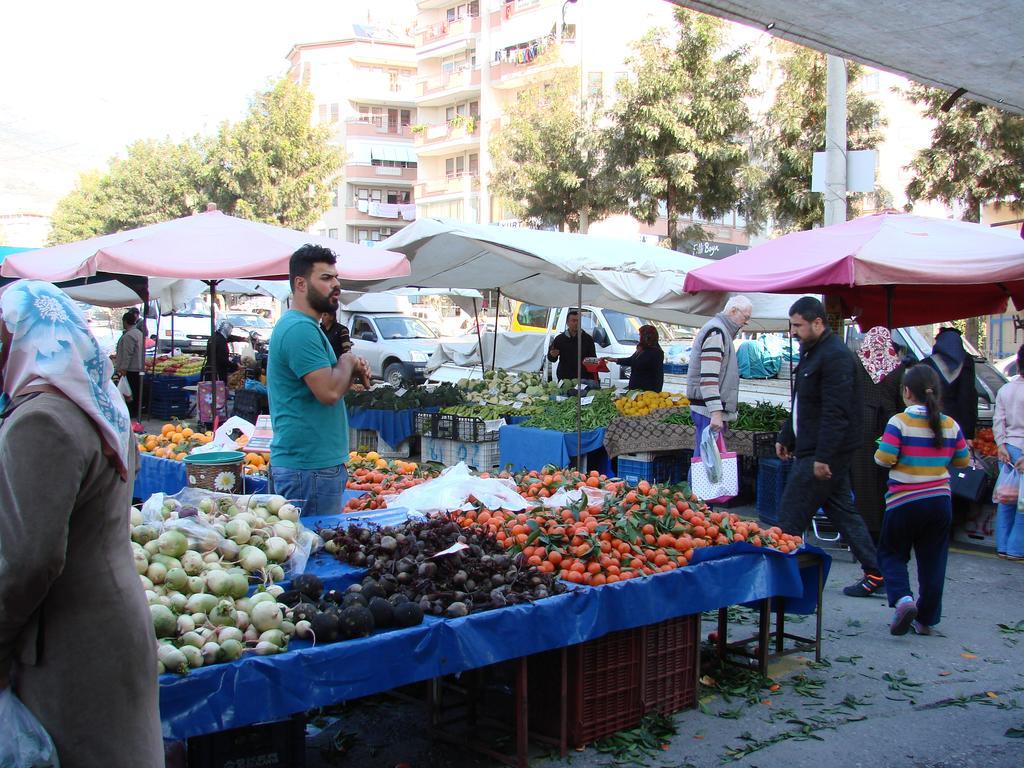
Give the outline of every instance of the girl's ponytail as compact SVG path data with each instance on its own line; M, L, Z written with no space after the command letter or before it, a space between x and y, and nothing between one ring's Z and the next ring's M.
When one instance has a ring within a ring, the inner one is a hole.
M934 436L933 442L934 448L941 448L944 441L939 383L937 374L928 365L918 364L907 370L903 379L903 386L909 389L915 400L926 407L928 422Z

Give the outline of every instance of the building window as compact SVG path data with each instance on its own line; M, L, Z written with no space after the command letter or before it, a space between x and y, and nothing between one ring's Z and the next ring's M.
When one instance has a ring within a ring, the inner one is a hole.
M339 205L339 191L336 187L332 191L332 196L331 207L336 209Z
M446 107L446 122L450 122L457 116L471 116L475 118L479 118L479 102L475 100L460 103Z
M473 153L469 155L468 162L468 167L470 175L477 175L479 170L478 163L478 154Z
M408 204L410 201L410 192L407 190L386 190L386 202L389 204Z
M328 237L334 239L338 238L338 229L336 228L331 228L329 229L328 230Z
M415 169L417 166L417 162L407 161L394 161L388 160L372 159L370 163L374 166L383 167L391 167Z
M603 73L599 71L597 72L589 72L587 75L587 98L594 102L603 102Z
M319 123L326 123L329 118L329 105L325 104L321 104L319 107Z
M330 120L333 124L339 122L340 116L340 108L338 103L332 103L330 106Z
M317 234L321 237L326 237L327 235L327 230L325 229L318 229Z
M302 84L307 86L310 84L311 78L312 65L308 62L304 62L302 66L302 74L301 78Z

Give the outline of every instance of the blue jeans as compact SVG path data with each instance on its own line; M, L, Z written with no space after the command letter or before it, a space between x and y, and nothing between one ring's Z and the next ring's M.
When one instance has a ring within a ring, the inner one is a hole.
M302 517L338 514L343 511L343 495L347 481L347 471L344 464L317 470L298 470L271 466L271 482L273 492L291 500L303 500Z
M1024 513L1018 513L1016 504L1002 504L997 505L996 520L996 552L1015 557L1024 557ZM1014 446L1008 445L1006 447L1014 464L1021 457L1021 451Z
M941 619L941 605L948 553L949 536L952 518L952 504L950 496L939 496L906 503L895 508L886 510L877 551L879 565L884 576L889 604L893 608L901 597L912 596L907 566L912 549L917 562L919 592L917 601L918 621L928 626L934 626Z

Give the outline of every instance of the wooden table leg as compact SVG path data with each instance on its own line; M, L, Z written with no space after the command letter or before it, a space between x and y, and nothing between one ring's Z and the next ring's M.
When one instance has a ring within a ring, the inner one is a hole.
M816 663L821 663L822 635L823 592L824 584L824 562L822 558L819 558L818 567L818 578L817 593L816 616L815 651L815 659Z
M518 768L528 768L529 760L529 742L528 735L529 731L528 714L528 674L527 657L523 656L516 661L516 683L515 687L516 711L516 756Z
M717 650L719 659L724 660L726 656L727 646L728 622L728 607L721 607L718 613Z
M770 625L771 621L770 604L770 597L760 601L759 606L758 641L757 654L758 668L761 675L766 677L768 664L767 660L770 641Z
M784 598L777 598L776 609L776 621L775 644L775 650L776 654L781 654L785 646L785 602Z
M565 758L567 754L568 740L568 668L568 648L563 646L560 650L560 711L559 742L560 756Z

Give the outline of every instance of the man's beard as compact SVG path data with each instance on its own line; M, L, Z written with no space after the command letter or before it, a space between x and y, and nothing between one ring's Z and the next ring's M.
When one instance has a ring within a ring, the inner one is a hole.
M333 313L337 311L339 304L339 294L334 293L327 295L321 293L311 286L308 287L307 296L310 307L315 311L319 313Z

